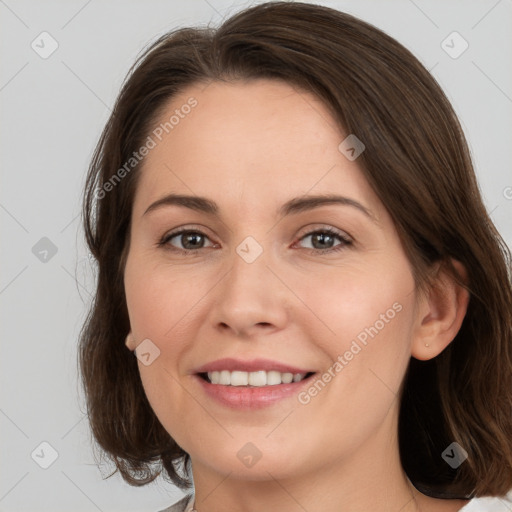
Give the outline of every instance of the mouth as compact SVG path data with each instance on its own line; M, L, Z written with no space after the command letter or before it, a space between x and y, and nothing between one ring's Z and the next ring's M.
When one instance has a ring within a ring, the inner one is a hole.
M221 371L201 372L197 374L200 378L212 385L218 385L234 387L259 388L263 387L274 386L285 384L298 383L310 378L316 372L298 373L258 370L249 372L245 371L239 371L219 370Z
M205 364L192 370L191 373L205 395L213 399L219 404L228 408L247 411L265 408L283 400L292 400L304 387L309 385L317 372L310 368L297 366L280 361L261 358L246 360L231 358L223 358Z

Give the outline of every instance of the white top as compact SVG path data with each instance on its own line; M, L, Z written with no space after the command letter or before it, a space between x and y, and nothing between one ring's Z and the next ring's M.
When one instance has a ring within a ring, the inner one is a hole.
M469 501L465 506L461 508L459 512L510 512L512 509L512 501L504 497L502 498L475 498ZM180 501L160 512L191 512L194 507L194 495L192 494L184 497Z
M190 501L187 506L184 512L192 512L193 508L194 510L195 500L190 500Z
M193 510L194 502L194 494L189 494L184 497L179 501L164 510L159 512L190 512Z

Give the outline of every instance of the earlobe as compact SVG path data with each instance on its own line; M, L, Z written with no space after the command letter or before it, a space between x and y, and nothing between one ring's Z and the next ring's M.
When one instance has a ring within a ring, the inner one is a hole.
M135 339L134 339L132 334L131 331L130 331L127 336L125 342L125 344L129 350L134 351L136 347L135 343Z
M429 291L428 298L425 298L419 308L411 351L413 357L420 360L429 360L440 354L453 340L459 331L466 313L470 296L466 288L460 284L441 265L438 269L433 286ZM467 271L459 261L452 259L451 262L467 287Z

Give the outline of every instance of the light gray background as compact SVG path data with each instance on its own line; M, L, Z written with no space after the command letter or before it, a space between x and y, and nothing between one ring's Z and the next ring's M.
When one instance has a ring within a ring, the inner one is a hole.
M76 339L93 291L93 269L83 243L79 216L81 192L87 165L125 74L143 46L171 28L218 22L251 3L228 0L155 1L88 0L59 1L0 0L1 45L0 94L2 116L0 150L2 168L0 204L1 242L0 302L1 311L0 406L1 451L0 474L0 511L156 511L176 501L183 493L161 480L143 488L132 488L116 476L104 481L92 455L89 430L77 381ZM512 0L437 1L429 0L341 0L318 2L353 14L383 29L411 50L432 72L453 103L468 137L484 199L493 219L509 246L512 240L512 137ZM45 60L31 48L31 44L45 30L58 42L58 49ZM455 60L440 45L455 30L469 43L469 48ZM58 250L43 263L31 250L41 238L48 237ZM43 469L30 457L35 448L42 462L50 451L38 446L46 440L59 454L49 469ZM491 510L512 510L501 504Z

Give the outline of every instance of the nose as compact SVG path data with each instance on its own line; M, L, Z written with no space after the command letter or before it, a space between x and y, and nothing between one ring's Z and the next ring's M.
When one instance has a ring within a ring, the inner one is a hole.
M247 339L284 328L288 319L289 309L289 298L286 292L286 287L276 275L276 270L269 267L265 251L251 263L233 250L232 267L216 288L213 307L211 311L211 320L215 328L225 334L229 332L238 337Z

